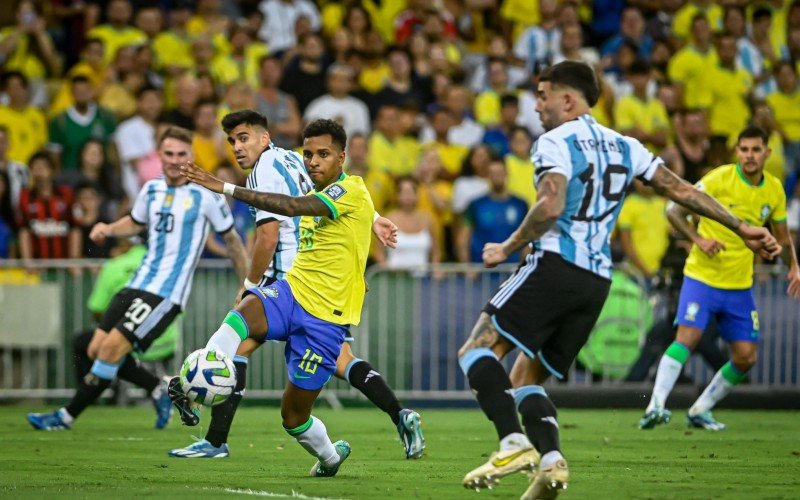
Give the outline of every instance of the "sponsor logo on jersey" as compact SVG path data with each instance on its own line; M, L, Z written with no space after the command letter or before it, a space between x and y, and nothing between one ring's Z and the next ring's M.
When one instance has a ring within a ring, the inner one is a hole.
M323 192L327 195L333 200L335 201L342 197L347 192L341 185L337 184L333 184L324 190Z

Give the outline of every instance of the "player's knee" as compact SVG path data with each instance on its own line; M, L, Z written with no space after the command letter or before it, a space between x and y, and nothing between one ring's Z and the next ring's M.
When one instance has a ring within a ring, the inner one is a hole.
M679 326L676 336L676 341L694 351L702 336L702 331L696 328Z
M268 329L268 325L265 312L263 306L257 298L249 294L237 305L235 309L247 324L249 330L249 334L251 338L257 341L263 341L266 335Z
M746 372L752 368L756 364L757 358L757 353L755 349L744 352L732 352L732 362L735 367L741 372Z
M116 363L123 359L131 350L131 344L120 334L118 335L109 335L102 343L98 351L97 357L96 359L111 363Z

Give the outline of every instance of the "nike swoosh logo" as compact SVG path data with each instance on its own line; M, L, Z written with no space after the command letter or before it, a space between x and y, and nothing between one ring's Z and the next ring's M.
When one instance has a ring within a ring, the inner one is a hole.
M517 458L524 454L530 450L521 450L509 456L501 459L495 458L497 459L492 460L492 465L496 467L503 467L507 465Z
M295 378L302 379L310 379L311 377L312 376L307 376L300 374L297 372L295 372L294 375Z

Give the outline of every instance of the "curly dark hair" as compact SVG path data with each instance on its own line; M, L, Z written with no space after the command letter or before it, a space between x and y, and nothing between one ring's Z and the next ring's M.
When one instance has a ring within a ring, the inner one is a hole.
M346 133L343 127L336 121L328 119L317 119L308 124L303 131L302 138L304 140L310 137L316 137L324 135L330 135L333 143L337 145L341 152L345 150L347 139Z

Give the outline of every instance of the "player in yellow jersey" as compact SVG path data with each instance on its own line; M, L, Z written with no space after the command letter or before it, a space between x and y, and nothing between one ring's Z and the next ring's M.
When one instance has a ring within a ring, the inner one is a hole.
M268 286L249 288L244 298L226 317L223 323L207 344L207 348L222 351L232 359L244 339L284 341L289 381L282 396L281 411L284 429L319 460L311 470L311 476L333 476L350 453L350 444L342 440L332 443L323 422L311 415L311 409L322 388L335 372L337 358L350 326L359 324L366 288L363 276L370 247L374 207L361 177L344 175L346 135L342 127L331 119L313 121L303 132L303 157L306 169L314 185L314 190L307 196L295 197L250 190L224 183L190 163L181 168L187 179L215 192L228 194L259 209L292 217L301 217L298 254L288 275Z
M684 268L684 278L676 320L678 327L676 340L668 348L660 361L651 400L638 426L643 430L670 421L671 413L665 407L666 400L690 354L697 345L710 319L716 320L721 337L731 345L731 360L717 372L709 385L689 410L687 419L690 426L712 430L723 430L725 426L713 418L710 410L745 378L747 372L755 364L759 337L758 315L752 293L753 275L753 255L735 234L717 222L702 217L696 230L686 219L690 212L680 206L671 206L667 212L671 223L694 243ZM754 226L762 226L769 222L776 238L782 247L782 259L790 268L787 278L789 296L800 299L800 272L795 251L786 222L786 200L781 181L763 170L770 151L766 132L756 127L748 127L739 134L737 144L738 163L718 167L699 180L698 187L716 199L736 216Z

